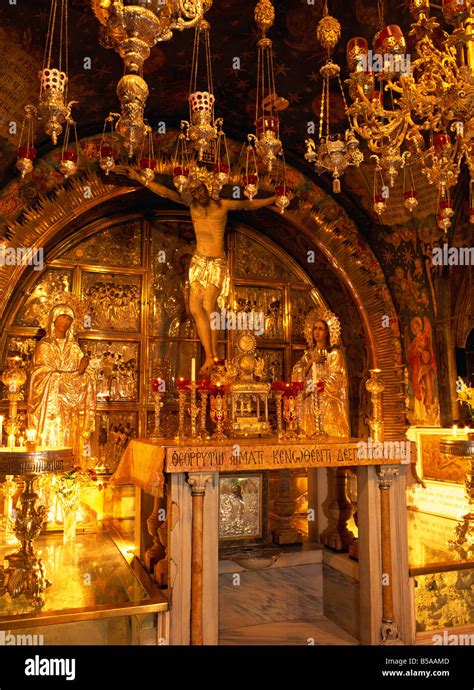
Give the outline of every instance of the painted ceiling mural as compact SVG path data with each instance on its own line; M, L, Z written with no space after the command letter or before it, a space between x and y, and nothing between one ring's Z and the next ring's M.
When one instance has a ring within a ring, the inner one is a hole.
M433 341L434 315L431 252L443 239L434 219L436 194L417 170L413 171L422 202L414 218L408 218L401 202L401 178L392 190L384 227L380 225L371 208L373 165L366 163L344 176L338 201L357 225L360 235L360 257L370 263L368 248L372 250L380 263L399 315L399 324L392 319L390 327L403 335L405 361L408 366L409 418L412 423L435 424L439 418L436 359ZM0 73L0 228L12 223L22 212L64 181L56 166L59 156L41 130L37 129L38 164L22 182L15 168L18 137L11 133L11 122L21 123L24 105L37 99L38 84L37 73L41 66L49 7L46 1L23 0L16 5L4 5L0 11L0 45L8 45ZM325 57L315 38L315 27L322 14L322 0L314 0L314 6L306 0L275 0L276 20L272 31L277 91L289 101L289 107L281 115L283 141L288 161L303 173L303 178L295 171L288 181L296 195L293 205L305 199L317 203L331 186L328 177L316 178L313 169L303 158L308 121L318 119L321 91L319 69ZM211 44L217 112L223 116L225 132L237 142L243 142L253 125L256 78L256 44L258 33L253 18L254 0L216 0L207 16L211 25ZM117 54L100 46L98 40L98 24L87 0L70 0L70 78L69 95L80 104L74 112L81 141L79 175L91 167L97 169L98 134L102 129L104 117L119 106L114 89L123 72L122 62ZM170 154L174 145L174 129L187 112L187 97L192 50L192 31L177 32L171 41L158 44L145 64L144 75L150 89L146 113L152 126L164 121L168 133L154 139L161 153ZM329 9L341 22L344 31L333 58L343 67L343 77L347 76L345 44L354 35L365 36L371 43L377 22L377 7L373 0L356 0L352 2L329 2ZM403 3L387 3L386 23L399 23L405 30L409 26L410 16ZM342 98L335 92L331 99L331 121L342 129L345 125ZM234 57L240 58L240 70L233 69Z

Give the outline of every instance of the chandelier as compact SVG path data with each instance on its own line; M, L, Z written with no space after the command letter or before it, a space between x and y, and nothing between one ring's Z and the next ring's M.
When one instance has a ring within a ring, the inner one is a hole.
M353 102L349 109L356 133L366 141L377 163L376 173L383 172L392 187L400 169L404 167L410 157L416 158L429 182L438 188L438 225L447 232L453 214L450 190L456 185L463 161L467 164L472 180L474 171L474 55L473 8L471 0L442 0L442 10L446 22L454 27L451 34L440 30L439 23L430 14L430 0L407 0L413 21L408 34L415 39L415 60L406 54L406 40L398 25L383 26L383 2L379 0L380 30L376 33L373 44L373 51L369 51L367 41L359 36L350 40L347 47L347 55L350 72L349 89ZM474 216L471 207L470 219L474 223Z
M341 27L339 22L329 14L326 0L323 11L323 17L318 24L316 33L318 40L327 53L326 63L320 68L320 74L323 80L319 125L319 143L317 148L313 138L306 139L306 149L305 159L315 164L315 170L319 174L330 172L333 178L333 191L338 194L341 190L340 177L349 165L358 167L363 160L363 156L359 149L359 143L352 128L352 124L349 117L349 127L342 136L338 134L331 134L330 127L330 80L337 78L346 112L347 105L343 88L340 77L340 67L331 60L331 54L338 42L341 34Z
M99 33L99 42L103 47L115 50L123 60L125 73L117 85L117 95L121 105L121 112L115 126L118 133L123 137L130 157L132 157L137 147L141 146L148 133L148 126L144 119L144 112L149 92L148 87L142 75L143 66L156 42L171 40L174 30L181 30L197 26L201 21L205 13L212 5L212 0L92 0L92 8L101 25Z

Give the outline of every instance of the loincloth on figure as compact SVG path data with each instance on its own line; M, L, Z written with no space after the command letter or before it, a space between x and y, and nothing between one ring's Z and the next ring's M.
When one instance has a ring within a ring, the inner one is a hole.
M192 258L189 269L189 284L199 283L206 289L209 285L213 285L220 289L217 302L220 309L226 306L227 299L230 293L230 273L227 258L206 257L195 251Z

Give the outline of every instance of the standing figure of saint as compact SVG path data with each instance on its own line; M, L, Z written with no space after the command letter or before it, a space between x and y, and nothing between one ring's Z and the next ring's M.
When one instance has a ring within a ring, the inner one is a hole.
M306 382L305 397L303 403L302 428L306 436L312 436L317 428L312 392L321 382L320 409L323 432L333 437L350 437L348 409L348 385L342 352L339 347L340 327L339 319L330 311L320 310L312 310L305 319L304 333L308 344L308 349L294 367L292 374L293 380ZM328 521L327 528L318 535L321 541L328 546L338 551L346 550L354 540L354 536L347 525L352 513L352 505L347 496L348 469L344 467L327 468L328 492L325 504ZM308 469L308 474L319 470Z
M316 426L313 402L313 392L321 381L324 387L320 395L320 403L323 431L330 436L348 437L350 433L348 406L347 379L342 352L339 347L340 327L339 319L330 311L319 310L312 310L307 316L305 320L304 332L308 347L303 356L295 365L292 372L292 381L304 381L306 385L303 404L302 428L306 436L312 436L316 431Z
M78 461L83 450L83 443L94 428L96 401L96 388L94 375L86 371L89 365L89 357L84 354L74 336L73 328L75 313L69 305L61 304L52 309L48 320L47 335L40 340L35 349L32 372L29 385L28 408L29 426L37 430L37 437L40 442L43 438L47 446L54 441L59 445L73 447Z
M192 183L186 193L181 194L157 182L149 182L147 186L153 193L189 207L192 223L196 238L196 248L189 267L189 309L196 323L197 331L205 352L205 360L199 375L208 375L218 357L217 352L218 330L211 327L212 314L219 308L224 308L230 289L230 274L224 246L224 237L228 212L234 210L254 210L273 204L276 196L263 199L245 200L218 199L211 198L207 186L202 182ZM139 171L127 166L115 166L114 172L125 175L145 185L145 183Z

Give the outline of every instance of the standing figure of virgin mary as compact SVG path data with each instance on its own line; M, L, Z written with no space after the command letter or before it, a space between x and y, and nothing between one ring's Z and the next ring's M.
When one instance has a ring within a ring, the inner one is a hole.
M29 387L28 408L29 426L36 429L38 441L49 445L55 441L57 445L73 447L78 460L81 452L81 444L94 427L96 401L95 376L87 371L89 359L82 351L74 335L74 327L75 313L69 305L61 304L52 309L48 320L47 335L40 340L35 349L32 372Z
M313 310L306 316L304 332L308 347L303 356L295 365L292 372L292 380L306 382L306 388L303 409L302 428L307 437L315 434L316 428L312 398L312 391L318 387L322 391L320 396L321 400L322 423L323 431L330 436L345 437L350 436L350 430L348 410L348 386L343 355L339 346L340 328L340 322L336 315L330 311L318 310Z

